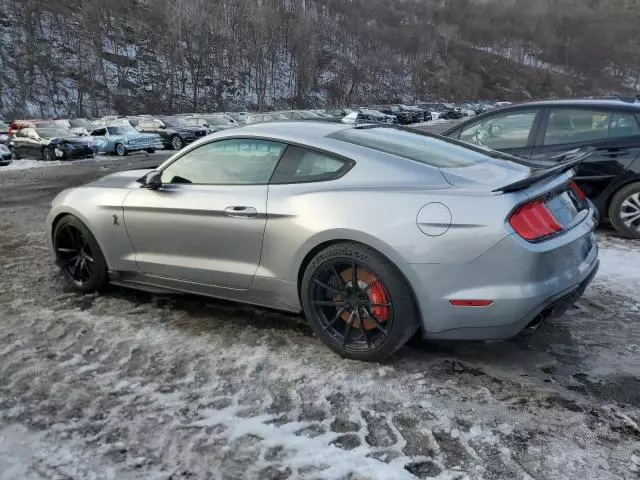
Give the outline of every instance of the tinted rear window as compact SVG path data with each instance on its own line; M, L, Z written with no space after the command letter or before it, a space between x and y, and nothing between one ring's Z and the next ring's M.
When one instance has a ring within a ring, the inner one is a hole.
M339 131L328 136L338 140L416 161L438 168L447 168L468 167L487 160L487 157L502 159L519 163L526 163L516 157L487 149L479 148L448 138L427 134L411 132L397 128L354 128Z

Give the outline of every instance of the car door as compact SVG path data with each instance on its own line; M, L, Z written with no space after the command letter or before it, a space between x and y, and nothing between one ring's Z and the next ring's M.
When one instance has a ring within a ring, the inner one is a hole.
M162 187L156 191L142 187L133 189L124 201L124 213L126 228L136 252L136 260L141 272L150 275L207 285L238 289L248 289L259 264L266 218L268 182L285 148L283 144L259 139L225 139L202 145L185 153L162 170Z
M473 122L465 124L448 135L466 142L526 158L530 157L535 141L541 114L541 109L532 107L505 111L485 116Z
M99 128L92 131L90 135L94 144L98 149L100 151L107 151L112 152L113 145L108 145L108 132L106 127L102 127L104 128Z
M602 193L606 191L614 180L625 173L629 167L640 154L640 127L634 112L629 112L590 108L568 107L550 107L546 111L536 143L533 159L544 159L560 155L565 152L576 148L593 147L597 150L579 165L576 172L576 179L588 197L595 199Z
M35 129L31 128L25 128L20 131L20 150L19 155L21 156L40 159L41 157L40 150L41 152L41 145L38 134Z

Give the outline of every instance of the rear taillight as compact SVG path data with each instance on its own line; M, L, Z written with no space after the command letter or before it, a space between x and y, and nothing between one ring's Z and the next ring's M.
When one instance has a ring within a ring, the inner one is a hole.
M575 181L570 183L569 187L580 201L585 201L587 197L586 196L584 192L578 184Z
M555 234L562 231L564 228L546 205L543 200L537 200L520 206L510 217L509 222L512 228L524 239L530 241L536 241Z

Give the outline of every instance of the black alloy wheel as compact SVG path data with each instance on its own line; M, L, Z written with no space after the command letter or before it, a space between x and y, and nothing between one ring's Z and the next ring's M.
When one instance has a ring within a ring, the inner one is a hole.
M173 150L180 150L184 147L184 142L182 138L178 135L174 135L171 139L171 146Z
M363 245L348 243L331 247L315 256L304 274L302 286L304 310L316 334L328 346L342 356L369 361L381 361L402 346L418 327L417 312L410 289L394 265L376 251Z
M620 189L614 196L611 201L609 208L609 220L618 233L626 237L636 239L640 238L640 182L634 182Z
M94 237L83 223L75 217L65 216L56 225L53 236L53 244L57 263L67 278L77 289L85 292L97 290L106 283L106 263L101 251Z

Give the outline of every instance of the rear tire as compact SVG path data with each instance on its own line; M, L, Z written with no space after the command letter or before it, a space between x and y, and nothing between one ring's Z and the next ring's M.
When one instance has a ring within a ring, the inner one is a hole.
M87 293L102 289L107 284L108 278L106 261L95 238L83 222L70 214L60 219L55 226L53 234L53 242L56 261L67 279L76 290Z
M150 148L146 149L146 151L148 154L152 154L155 153L156 150L153 148Z
M640 182L635 182L622 188L614 195L610 204L608 213L610 222L617 232L621 235L628 238L640 239Z
M50 148L44 148L42 152L42 157L44 161L48 162L53 161L53 156L52 152Z
M405 344L419 327L418 313L411 289L402 275L393 263L372 248L352 242L345 242L328 247L315 256L305 270L301 285L301 298L305 314L318 338L335 352L342 356L363 361L382 361ZM351 280L354 269L356 273L356 281Z

